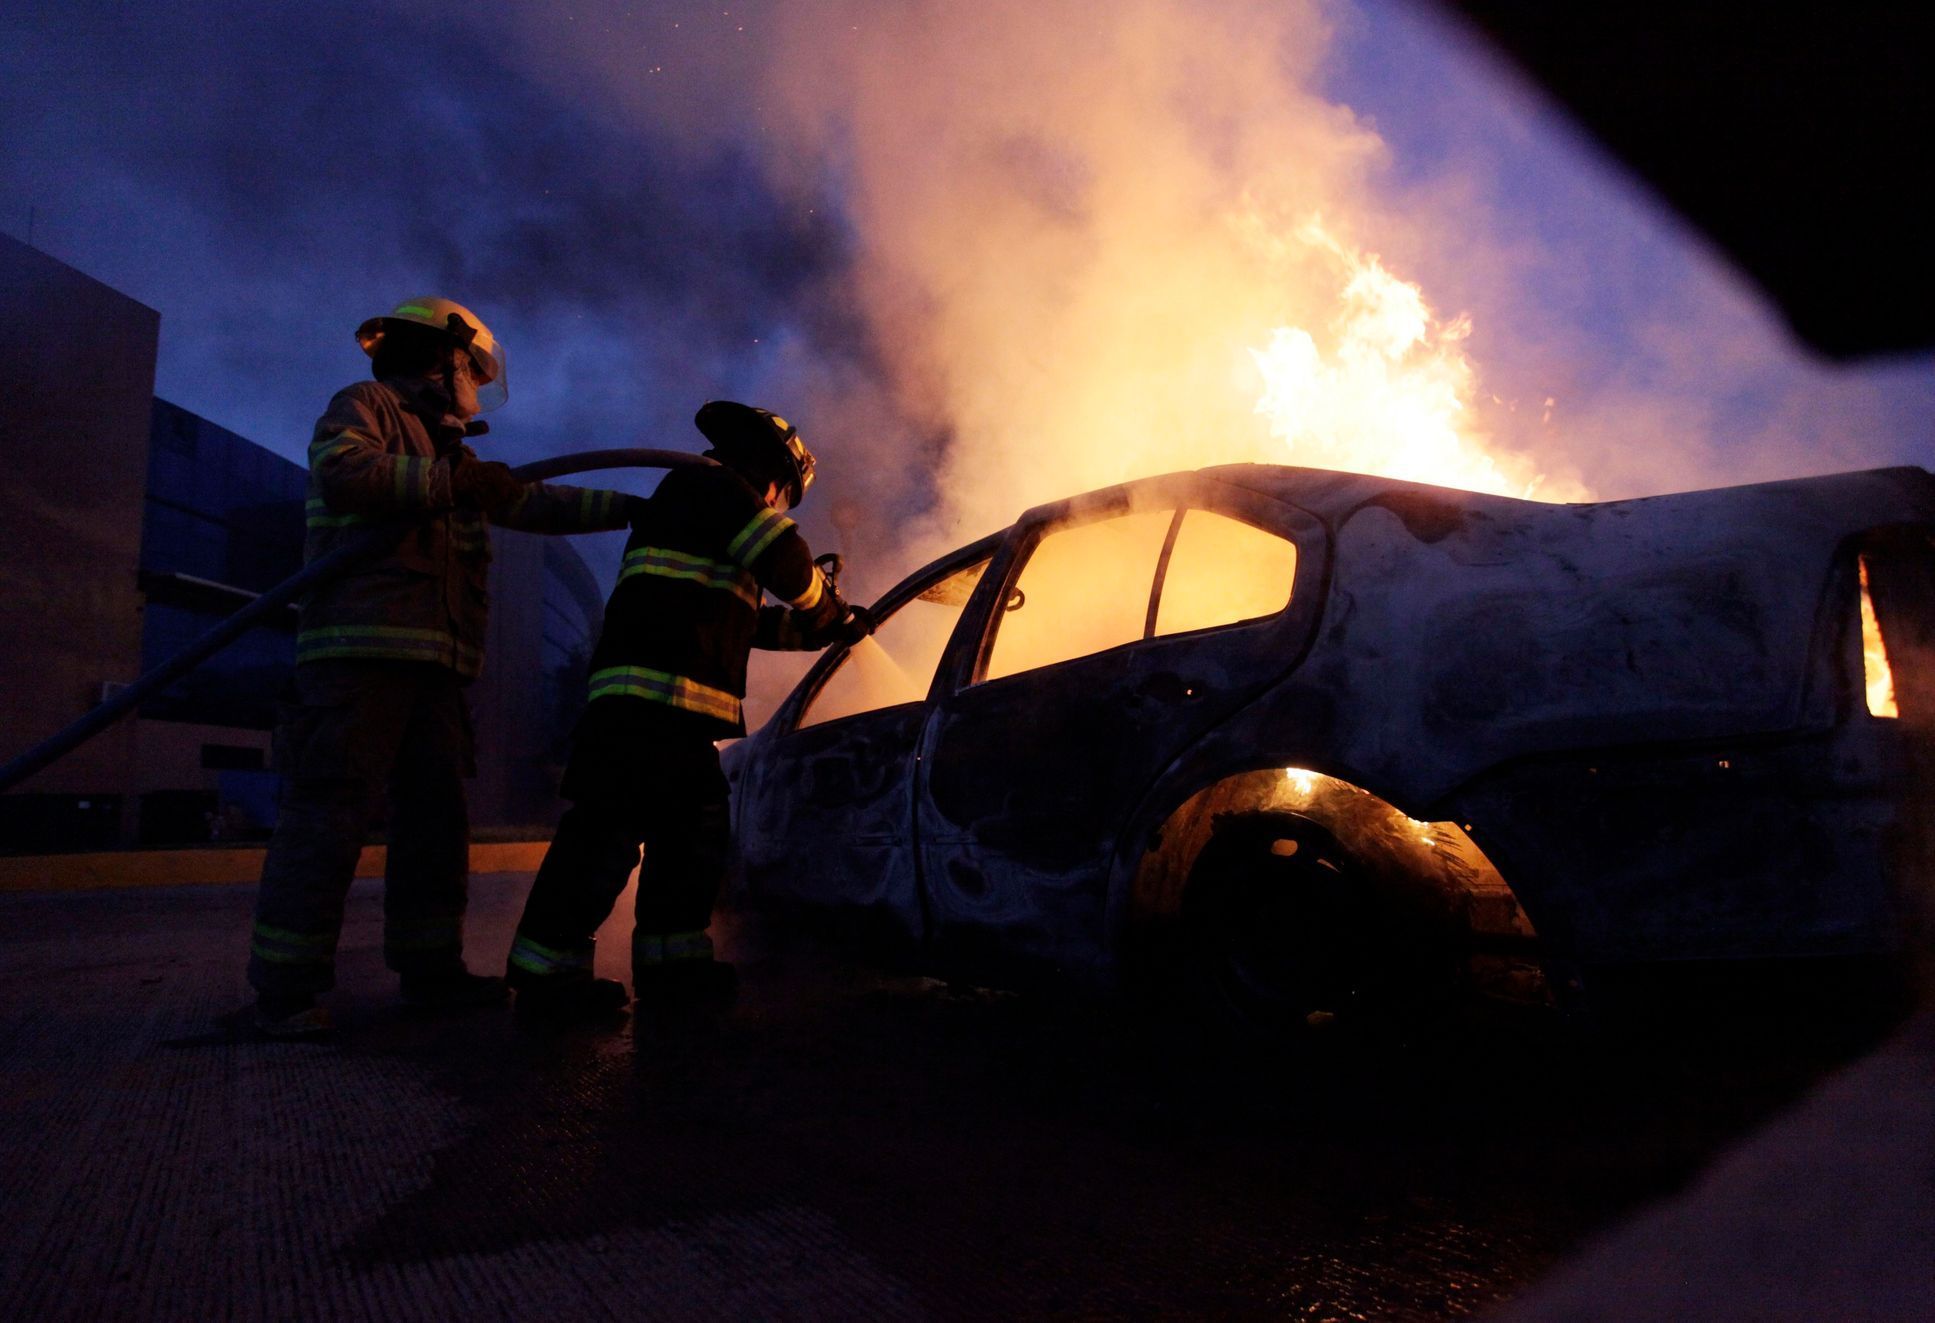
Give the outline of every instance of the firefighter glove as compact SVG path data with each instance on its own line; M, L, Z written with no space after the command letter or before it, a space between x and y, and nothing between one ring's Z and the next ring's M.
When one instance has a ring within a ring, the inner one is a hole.
M497 516L509 508L523 492L524 484L514 476L508 465L498 462L465 458L454 466L451 479L452 491L459 506Z
M831 631L836 641L851 646L874 633L877 623L869 609L863 606L854 606L849 608L843 618L836 622Z

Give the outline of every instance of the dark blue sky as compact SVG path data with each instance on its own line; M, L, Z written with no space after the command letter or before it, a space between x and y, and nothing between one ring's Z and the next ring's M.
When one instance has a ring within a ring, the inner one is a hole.
M946 432L905 406L911 389L855 288L866 236L851 223L846 165L837 149L804 164L775 156L757 85L763 66L815 55L762 44L782 3L535 6L521 22L473 22L459 6L394 4L282 5L16 0L0 20L0 227L37 245L162 312L159 393L294 458L328 393L365 370L351 334L359 320L404 296L436 292L473 304L511 348L511 405L494 417L496 454L512 460L613 444L697 445L688 420L698 401L728 395L799 409L849 497L898 512L919 509ZM1472 314L1470 353L1501 409L1558 399L1549 430L1513 438L1562 450L1601 496L1897 462L1925 463L1935 419L1935 374L1926 360L1830 369L1794 347L1763 300L1518 81L1436 15L1398 0L1321 5L1335 32L1310 81L1384 139L1377 189L1383 208L1431 221L1397 228L1384 256L1441 311ZM617 64L636 93L613 99L594 74ZM813 430L813 407L868 441Z

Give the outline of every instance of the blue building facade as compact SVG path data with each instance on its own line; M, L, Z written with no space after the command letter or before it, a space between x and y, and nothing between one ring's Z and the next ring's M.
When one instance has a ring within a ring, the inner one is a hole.
M301 566L306 476L303 467L152 393L159 317L136 302L39 252L0 236L0 346L12 380L0 397L0 435L14 474L0 494L0 727L9 757L77 718L100 699L176 653ZM143 704L140 711L0 798L0 854L262 837L272 830L278 786L270 747L279 701L294 664L295 609L290 607ZM586 662L601 622L602 600L594 578L570 540L494 530L485 673L468 691L478 742L478 776L470 785L473 824L485 836L547 835L561 808L555 793L571 727L584 703Z
M142 668L145 672L183 649L247 601L301 568L306 475L302 467L159 397L154 400L138 579L145 598L142 626ZM259 729L273 726L277 695L294 661L295 610L270 627L255 629L141 708L143 717Z

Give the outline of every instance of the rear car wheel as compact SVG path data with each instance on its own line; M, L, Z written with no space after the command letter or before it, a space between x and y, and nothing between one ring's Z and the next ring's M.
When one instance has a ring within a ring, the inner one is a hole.
M1180 930L1182 990L1196 1015L1211 1027L1237 1031L1246 1037L1287 1038L1375 1011L1404 1013L1444 999L1457 960L1436 908L1362 867L1320 825L1302 818L1273 816L1230 823L1218 831L1197 861L1183 899Z

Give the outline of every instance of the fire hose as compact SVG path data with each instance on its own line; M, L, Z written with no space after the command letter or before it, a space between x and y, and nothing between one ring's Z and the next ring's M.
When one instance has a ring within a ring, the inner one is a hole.
M353 541L305 565L299 572L259 596L182 650L104 700L64 728L0 767L0 793L5 791L69 753L119 720L156 692L169 685L310 590L337 577L359 563L394 548L418 523L400 522L371 529ZM596 470L620 468L669 468L710 466L710 460L684 452L639 447L586 452L537 461L512 470L518 479L529 482Z

